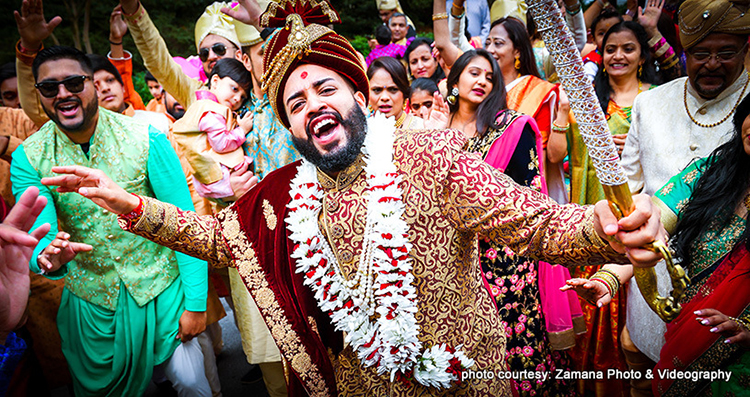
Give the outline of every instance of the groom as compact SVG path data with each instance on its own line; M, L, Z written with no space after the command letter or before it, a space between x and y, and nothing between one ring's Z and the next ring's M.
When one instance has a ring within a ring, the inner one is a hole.
M492 239L521 255L560 264L625 263L624 246L630 247L627 256L638 265L652 265L659 257L638 247L663 236L658 213L646 196L635 196L636 212L618 222L603 201L595 207L559 206L541 194L518 186L477 157L463 152L464 137L459 131L407 131L394 138L386 126L367 123L364 112L370 87L356 52L346 40L328 28L308 21L338 23L338 16L325 1L284 1L271 4L262 20L274 26L287 25L268 41L264 62L266 88L280 120L291 130L297 148L306 160L278 169L224 212L214 217L200 217L148 198L127 194L98 170L63 166L54 170L67 175L45 179L43 183L79 193L118 215L123 228L172 248L207 260L214 266L236 266L260 310L293 376L289 376L289 395L436 395L449 388L449 395L510 395L507 379L470 379L460 382L462 370L504 371L505 337L498 314L481 278L477 247L477 235ZM606 243L612 235L622 243Z

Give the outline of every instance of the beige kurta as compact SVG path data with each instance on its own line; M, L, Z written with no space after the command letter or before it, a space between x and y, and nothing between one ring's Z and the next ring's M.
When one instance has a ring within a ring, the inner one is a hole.
M701 98L687 81L686 76L637 95L632 110L632 121L623 152L621 162L628 178L631 191L652 195L669 181L671 177L678 174L694 160L708 156L713 150L730 139L733 131L732 120L733 108L749 92L750 88L743 90L748 82L748 75L745 71L735 82L714 99L708 100ZM659 361L659 353L665 341L666 324L651 310L638 290L636 280L632 279L628 292L626 325L634 345L654 361ZM667 296L671 288L670 278L663 260L655 268L658 280L658 288L660 296ZM685 100L691 116L702 124L708 125L717 122L730 115L724 122L713 128L706 128L696 125L690 118L685 108Z

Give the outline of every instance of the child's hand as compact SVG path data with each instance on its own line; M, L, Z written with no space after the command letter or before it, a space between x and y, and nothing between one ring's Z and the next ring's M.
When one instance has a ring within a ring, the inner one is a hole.
M242 117L238 119L238 125L247 133L251 131L253 127L253 117L252 113L248 112Z

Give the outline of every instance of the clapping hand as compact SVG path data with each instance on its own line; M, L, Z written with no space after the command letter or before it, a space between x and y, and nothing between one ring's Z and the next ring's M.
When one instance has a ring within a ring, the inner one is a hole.
M107 210L116 214L126 214L133 211L140 203L140 198L127 192L111 180L103 171L80 166L64 166L62 167L53 167L52 172L63 175L53 177L43 178L40 183L49 186L58 186L57 191L61 193L76 192L87 198L91 199L94 203Z
M91 251L93 248L91 245L82 243L70 242L70 234L63 232L59 232L56 237L40 254L37 261L40 269L47 273L53 272L58 270L65 264L73 260L78 253Z
M39 192L34 186L25 191L0 226L0 333L3 343L7 333L19 326L24 314L29 294L29 262L38 241L46 235L50 228L50 224L45 224L28 233L47 202L46 198L39 196Z
M437 90L433 95L433 105L431 109L429 109L427 114L422 116L426 129L443 129L447 127L449 122L450 112L448 105Z

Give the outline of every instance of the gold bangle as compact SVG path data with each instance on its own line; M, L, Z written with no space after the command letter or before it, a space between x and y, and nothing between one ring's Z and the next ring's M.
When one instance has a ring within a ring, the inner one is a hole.
M435 21L444 19L448 19L448 14L444 12L444 13L433 14L432 16L432 20Z
M621 286L621 283L618 275L611 270L604 268L603 268L598 271L603 273L608 274L613 277L616 282L617 282L618 288Z

